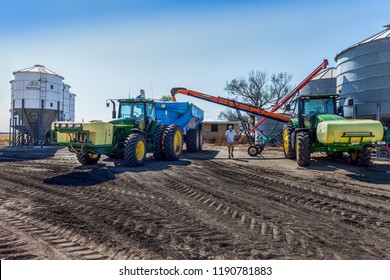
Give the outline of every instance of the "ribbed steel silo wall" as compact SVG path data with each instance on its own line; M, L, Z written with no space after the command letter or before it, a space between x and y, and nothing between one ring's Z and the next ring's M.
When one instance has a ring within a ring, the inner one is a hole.
M390 39L387 38L358 45L343 52L336 57L337 63L337 87L342 89L340 100L340 104L344 106L344 114L346 117L367 118L380 118L388 125L390 125Z
M282 140L282 135L281 133L283 129L284 124L283 122L279 122L275 120L270 119L266 119L263 124L262 124L258 127L258 131L259 129L261 133L259 133L256 129L255 134L255 143L260 145L261 141L261 134L262 134L266 137L271 137L271 136L279 134L275 139L275 141L271 141L268 145L281 145L283 138ZM257 116L256 115L255 120L256 124L263 117Z
M336 78L328 78L324 79L319 79L310 81L310 82L301 89L301 94L333 94L337 92L336 83Z

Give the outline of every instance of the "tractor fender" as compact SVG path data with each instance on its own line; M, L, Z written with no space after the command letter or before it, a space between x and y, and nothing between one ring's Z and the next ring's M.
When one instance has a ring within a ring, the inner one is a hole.
M130 132L135 133L139 133L144 134L143 131L139 130L141 129L136 128L132 128L131 130L130 128Z

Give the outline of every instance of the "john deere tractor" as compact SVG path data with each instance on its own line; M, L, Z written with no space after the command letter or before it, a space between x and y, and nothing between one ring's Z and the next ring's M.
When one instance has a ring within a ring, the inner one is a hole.
M338 114L336 104L337 94L330 94L326 95L300 95L297 100L298 110L296 117L291 119L288 123L284 125L283 134L283 146L285 157L289 159L296 159L299 166L308 166L310 163L310 154L316 152L323 152L332 157L342 157L344 152L349 153L352 164L365 167L370 164L371 152L371 147L377 142L382 140L384 131L382 124L378 121L372 120L348 120Z
M63 122L53 122L51 129L51 141L53 145L67 146L71 152L75 153L79 162L84 165L96 164L102 155L107 155L111 157L123 157L126 165L132 167L143 165L147 153L153 153L155 159L159 160L164 159L172 161L179 159L182 151L183 142L182 127L174 123L163 124L161 120L156 115L156 102L148 99L122 99L110 102L114 103L113 118L110 122L92 121L87 123ZM119 103L118 117L116 118L115 103ZM177 118L184 114L176 114Z

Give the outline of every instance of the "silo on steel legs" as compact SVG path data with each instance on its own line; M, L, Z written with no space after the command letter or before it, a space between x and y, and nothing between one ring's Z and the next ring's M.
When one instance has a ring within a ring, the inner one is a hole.
M63 77L48 69L41 65L35 65L35 66L14 72L15 79L11 81L11 117L10 122L11 142L11 146L48 145L50 142L49 134L51 122L59 120L63 120L64 113L69 114L69 105L67 112L64 112L64 94ZM70 97L69 93L68 102Z

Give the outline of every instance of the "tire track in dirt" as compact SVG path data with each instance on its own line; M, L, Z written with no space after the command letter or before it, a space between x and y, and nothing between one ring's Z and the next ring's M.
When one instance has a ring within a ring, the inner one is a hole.
M280 235L282 240L292 245L300 245L307 248L309 239L314 247L325 242L330 246L331 252L339 246L330 240L323 240L308 232L303 231L301 227L297 228L293 228L289 219L289 215L282 213L278 213L278 217L285 216L280 224L275 226L274 223L266 224L268 219L264 221L264 217L260 217L256 212L256 208L243 208L244 203L238 198L231 199L231 195L228 202L223 202L216 191L210 194L210 188L201 183L202 179L208 175L206 170L210 170L221 178L227 183L235 185L238 187L248 187L257 191L263 192L261 197L284 204L288 202L295 208L303 210L301 204L312 211L322 214L327 213L327 205L330 209L333 206L337 207L343 219L348 219L344 216L349 215L349 204L346 209L338 207L333 201L334 197L329 201L323 201L322 194L312 194L305 189L297 191L286 187L284 183L264 177L261 178L263 183L259 183L258 178L252 178L242 170L236 171L237 167L227 166L213 161L201 162L206 165L202 171L204 176L201 178L197 178L199 184L186 185L179 182L177 189L197 199L202 200L223 209L228 205L232 205L229 210L232 217L236 219L238 218L241 223L245 223L248 227L253 228L257 222L262 223L263 230L268 227L276 231L276 235ZM379 254L372 254L372 249L368 248L370 258L376 258L382 254L383 248L377 249ZM324 249L320 249L319 256L324 257ZM388 230L384 227L383 235L384 239ZM373 223L374 226L382 227L381 223ZM347 225L357 226L352 222L347 222ZM373 219L377 213L372 213L370 218ZM188 182L194 182L193 178L188 178ZM331 218L328 223L335 224ZM205 198L204 192L208 194L208 198ZM334 235L333 229L329 234ZM306 237L301 240L300 235ZM352 220L357 217L351 216ZM347 244L352 242L349 239ZM363 252L367 253L364 247ZM276 218L271 216L271 220ZM358 243L358 239L353 241ZM352 249L348 244L348 249ZM246 197L243 201L247 201ZM319 228L319 231L324 230ZM342 231L341 228L337 229Z
M319 187L315 187L312 183L308 186L302 184L292 183L287 183L278 179L272 178L247 171L247 168L239 167L236 166L235 169L239 169L241 176L245 176L249 187L258 190L271 197L299 204L312 210L320 212L324 211L327 214L340 215L342 220L352 225L364 228L368 227L377 229L386 228L390 228L390 211L381 206L375 206L369 203L362 203L357 199L350 195L346 195ZM267 190L272 189L272 194ZM259 184L260 181L264 183Z
M219 223L223 223L225 228L231 227L232 231L240 232L248 238L252 237L252 240L259 240L263 239L269 246L271 243L275 252L269 252L270 255L277 254L276 251L289 251L290 257L298 259L303 257L304 258L308 256L315 257L324 257L324 253L318 256L313 246L308 241L308 236L302 235L291 229L283 230L280 226L277 221L272 221L272 217L266 217L262 214L252 212L244 207L239 207L237 201L233 202L218 195L216 196L202 190L199 190L199 186L195 187L171 176L166 176L165 181L165 185L177 191L182 193L199 205L198 208L202 208L210 212L215 216L219 216ZM286 245L280 244L280 241ZM232 223L227 222L228 219Z
M140 249L140 245L128 238L114 232L112 236L104 233L101 228L110 225L115 229L115 220L119 218L115 214L108 218L98 211L104 209L111 209L116 202L106 198L102 201L94 201L89 197L78 197L78 192L64 189L59 189L42 186L38 183L29 181L26 188L23 183L19 184L21 178L12 178L12 190L9 189L10 192L17 191L21 192L24 197L29 197L32 205L37 205L41 208L41 212L34 212L24 213L25 216L36 218L55 228L59 227L60 237L67 237L81 240L84 245L94 250L107 251L111 253L110 258L124 258L130 257L141 258L157 257L154 253L151 256L145 249ZM56 224L51 225L51 221ZM10 181L10 175L7 180Z
M149 240L149 244L154 237L156 247L162 247L160 251L165 251L169 253L168 255L164 252L164 257L177 259L207 257L211 255L205 245L218 239L224 240L227 237L219 230L211 229L192 217L176 202L166 196L160 196L156 200L160 202L159 208L167 208L167 204L171 203L174 206L164 210L170 213L172 222L161 223L161 214L152 216L144 206L147 202L140 203L143 205L132 205L131 207L135 208L133 215L127 215L119 214L113 217L112 215L106 220L113 220L117 231L120 224L126 227L130 226L137 230L137 236L145 235ZM105 219L105 213L97 213L95 209L109 209L112 211L117 208L119 212L127 211L129 207L128 203L123 203L123 196L124 192L123 187L120 193L122 200L116 197L115 192L119 187L103 186L94 187L98 192L91 192L91 188L70 188L73 194L69 195L63 188L53 191L52 188L42 187L39 182L29 181L29 188L20 187L25 196L33 197L37 200L39 205L50 205L53 201L58 205L53 209L48 208L45 212L50 214L50 220L56 220L59 218L54 218L54 213L58 212L60 208L68 209L75 207L73 202L69 204L69 201L77 201L78 205L75 209L77 212L88 217L99 216L99 220ZM64 221L70 229L77 227L77 224L73 225L70 223L71 213L59 213L68 218ZM181 254L180 251L193 251L196 249L201 252L196 255ZM14 184L20 183L20 179L16 173L13 178L7 178ZM152 208L156 205L155 200L151 202ZM147 197L144 193L142 199ZM40 216L46 219L46 215ZM132 203L137 202L132 199ZM227 242L224 242L225 247Z

